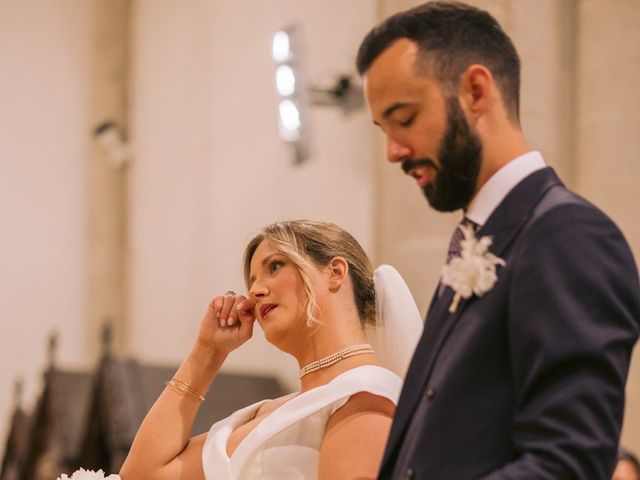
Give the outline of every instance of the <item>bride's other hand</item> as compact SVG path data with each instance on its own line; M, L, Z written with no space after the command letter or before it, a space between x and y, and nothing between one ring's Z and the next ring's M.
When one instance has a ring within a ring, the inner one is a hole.
M253 325L255 321L255 301L242 295L226 295L215 297L210 303L202 320L197 342L206 347L211 348L218 352L229 353L251 338L253 331Z

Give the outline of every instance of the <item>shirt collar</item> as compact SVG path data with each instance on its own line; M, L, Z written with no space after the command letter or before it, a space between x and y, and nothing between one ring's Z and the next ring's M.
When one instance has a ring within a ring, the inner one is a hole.
M481 188L472 200L465 214L465 216L480 226L484 225L491 214L511 190L527 176L536 171L546 167L543 157L538 151L530 151L510 161L493 174Z

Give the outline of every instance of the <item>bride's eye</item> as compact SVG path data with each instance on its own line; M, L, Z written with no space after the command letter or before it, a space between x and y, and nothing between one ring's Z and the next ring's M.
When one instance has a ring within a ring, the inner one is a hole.
M284 266L284 262L280 260L273 260L269 265L269 272L272 273L273 273L279 269L283 266Z

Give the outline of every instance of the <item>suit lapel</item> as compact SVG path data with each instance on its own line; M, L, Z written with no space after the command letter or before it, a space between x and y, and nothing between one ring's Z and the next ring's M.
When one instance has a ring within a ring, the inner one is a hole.
M451 330L467 307L473 303L475 297L461 301L454 313L448 311L453 298L453 290L447 286L439 298L435 293L426 319L424 332L417 347L406 377L405 385L402 392L385 455L385 462L394 450L397 442L402 438L432 371L439 353L443 347ZM484 226L478 232L477 236L490 236L494 239L490 249L497 257L502 254L530 217L535 207L550 188L562 184L552 168L545 168L528 176L512 189L491 215Z
M491 252L498 256L505 250L532 215L535 208L547 191L554 186L563 185L552 168L547 167L532 174L520 182L505 198L491 215L485 224L477 233L478 237L485 236L492 236L493 242L490 248Z

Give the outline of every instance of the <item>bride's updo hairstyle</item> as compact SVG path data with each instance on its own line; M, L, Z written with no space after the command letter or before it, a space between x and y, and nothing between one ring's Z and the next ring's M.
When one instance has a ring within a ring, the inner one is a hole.
M308 299L305 307L308 326L319 322L316 316L318 307L310 275L310 259L317 268L326 267L334 257L343 257L348 264L349 273L353 286L354 299L362 326L375 323L376 308L372 266L366 254L354 237L340 227L332 223L308 220L294 220L271 224L266 227L248 243L244 255L244 279L249 289L250 266L253 255L263 240L268 240L274 248L291 260L300 273Z

